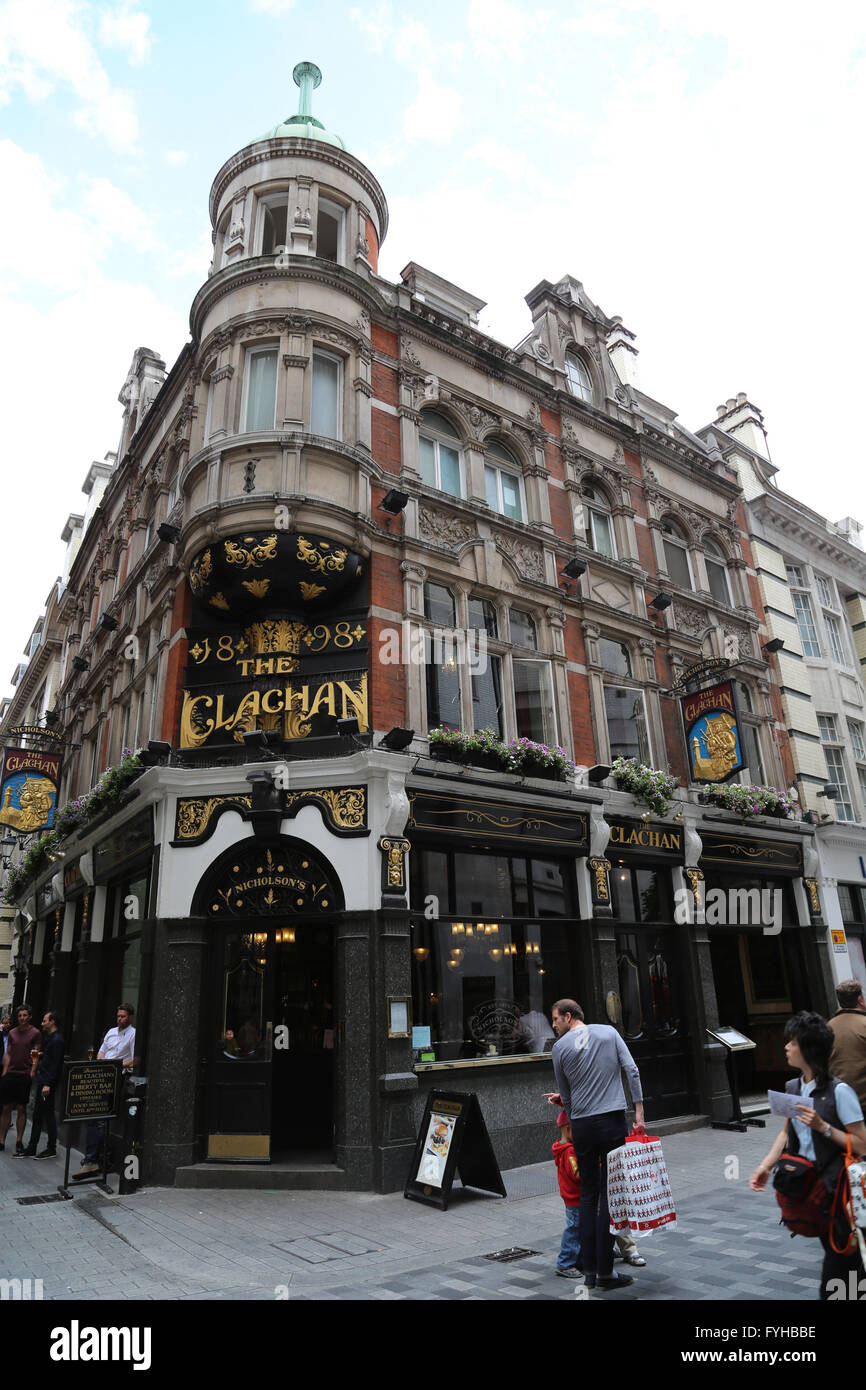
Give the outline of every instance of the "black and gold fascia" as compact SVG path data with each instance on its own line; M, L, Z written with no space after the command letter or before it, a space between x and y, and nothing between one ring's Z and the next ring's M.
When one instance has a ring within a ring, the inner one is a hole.
M823 917L821 907L818 884L818 880L814 878L804 878L803 882L806 889L811 922L816 925L823 924Z
M362 577L364 570L362 557L339 542L319 535L305 535L274 530L269 532L255 532L226 537L212 542L192 560L189 570L190 587L199 603L213 614L229 614L237 619L270 612L289 613L334 606L335 602L344 600Z
M801 844L796 840L785 842L742 838L732 835L701 831L702 847L701 864L705 869L709 866L722 866L750 871L759 870L781 876L801 876L803 869L803 854Z
M531 846L569 849L574 853L587 853L589 838L588 816L583 812L542 809L526 810L506 801L413 791L409 794L410 812L407 830L416 833L433 832L478 841L516 841Z
M282 810L285 818L292 819L303 806L314 805L321 810L326 826L336 835L342 837L366 836L370 833L367 821L367 787L362 786L330 789L312 789L282 792ZM251 819L251 798L249 794L224 794L207 797L179 798L177 802L175 832L172 847L177 848L202 844L210 838L220 817L225 811L236 810L246 822Z

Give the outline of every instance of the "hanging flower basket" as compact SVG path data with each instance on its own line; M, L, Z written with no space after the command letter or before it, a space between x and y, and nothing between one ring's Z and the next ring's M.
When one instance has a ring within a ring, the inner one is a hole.
M633 759L618 757L613 760L611 772L620 787L631 794L639 802L647 806L659 816L665 816L669 811L673 792L679 784L679 779L669 772L651 768Z
M796 807L786 794L773 787L732 783L728 784L710 784L705 785L704 793L716 805L740 815L747 820L759 815L788 819L794 814Z
M506 744L490 729L471 734L458 730L435 728L429 734L431 756L490 770L550 780L565 780L575 772L575 765L561 747L553 748L525 738L512 740Z

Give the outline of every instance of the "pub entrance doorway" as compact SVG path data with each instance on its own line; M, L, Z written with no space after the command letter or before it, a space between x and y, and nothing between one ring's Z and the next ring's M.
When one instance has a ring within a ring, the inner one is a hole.
M264 843L250 838L222 855L203 879L195 896L193 909L213 922L208 988L210 1002L204 1014L206 1160L266 1163L304 1157L307 1161L333 1162L337 1032L335 1020L335 935L344 897L334 870L322 855L304 842L284 837Z
M281 1161L301 1154L325 1163L333 1160L335 1026L334 1021L333 925L306 919L277 927L260 919L218 927L213 948L215 1024L211 1031L212 1058L208 1089L208 1157L222 1160Z

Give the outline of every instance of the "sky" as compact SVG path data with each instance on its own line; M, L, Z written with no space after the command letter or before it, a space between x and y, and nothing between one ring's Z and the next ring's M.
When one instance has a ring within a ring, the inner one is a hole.
M637 339L640 388L672 408L692 431L715 419L716 406L742 390L762 410L780 486L834 521L849 514L866 523L863 437L858 423L864 371L863 139L866 98L866 5L840 0L818 9L799 0L553 0L442 0L433 5L297 0L0 0L0 325L0 458L2 493L0 696L8 683L65 556L60 536L68 514L84 510L81 487L91 463L117 447L122 420L117 397L136 347L146 344L171 364L188 338L188 306L207 274L211 251L207 194L224 160L298 108L291 70L303 58L324 71L312 110L375 173L388 198L391 223L378 268L391 281L413 259L488 302L479 326L497 339L515 345L531 326L524 295L541 280L572 274L607 315L619 314Z

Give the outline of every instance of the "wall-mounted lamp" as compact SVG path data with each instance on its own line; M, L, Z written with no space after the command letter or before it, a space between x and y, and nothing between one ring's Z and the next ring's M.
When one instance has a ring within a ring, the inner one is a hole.
M817 797L824 797L830 800L836 800L838 797L838 788L832 784L826 784L823 789L817 792Z
M243 740L245 752L245 761L270 761L275 759L276 754L271 751L272 735L279 737L276 731L253 729L243 733Z
M595 765L587 770L586 774L586 779L589 785L598 786L610 775L611 768L606 765Z
M773 654L778 652L784 648L784 640L780 638L774 638L766 643L762 643L762 650L768 654Z
M384 735L378 746L395 752L402 751L410 745L414 737L414 730L395 726L388 733Z
M586 572L587 568L586 563L574 556L564 567L560 572L561 576L570 580L577 580Z
M402 512L408 504L409 495L396 489L390 489L379 504L377 510L386 513L385 529L390 529L391 520Z
M180 539L181 531L179 527L163 522L157 528L157 536L163 541L174 544Z
M145 749L140 751L139 757L144 766L154 766L165 762L172 752L171 743L159 741L149 741Z
M72 660L72 667L75 672L84 672L90 670L90 664L88 660L80 656L75 656Z
M119 626L118 620L114 617L104 612L100 619L100 628L105 631L110 632L116 631Z
M662 591L652 599L648 601L648 606L660 612L670 607L672 603L672 596L666 592Z

